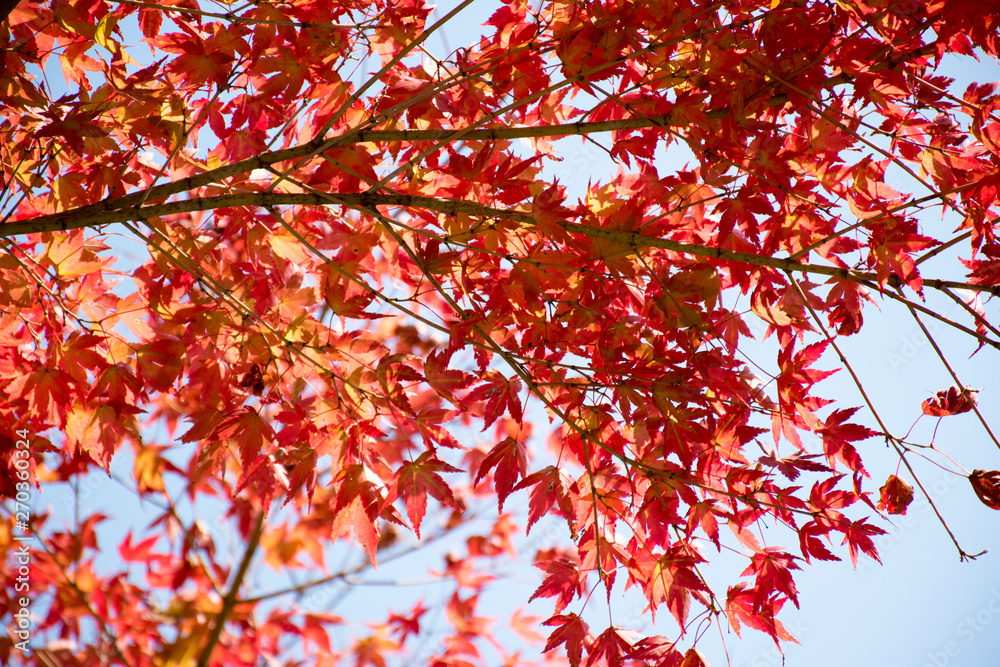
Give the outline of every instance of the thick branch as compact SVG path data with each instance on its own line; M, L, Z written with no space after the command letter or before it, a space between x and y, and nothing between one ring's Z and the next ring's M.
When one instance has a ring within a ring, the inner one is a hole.
M327 141L318 138L299 146L267 153L189 177L120 197L107 199L61 213L41 217L35 220L49 220L61 216L88 218L96 214L125 209L224 181L235 176L313 154L325 146L325 150L361 143L440 141L459 133L461 128L434 130L356 130ZM620 130L673 125L668 115L587 123L583 122L542 126L490 128L465 131L462 135L462 141L497 141L521 138L556 137ZM18 222L0 225L0 238L43 230L26 227L31 222ZM89 222L82 224L74 224L58 229L73 229L101 223ZM113 222L139 218L132 217L106 221Z
M91 207L42 217L26 222L9 223L3 226L3 236L84 228L106 224L223 208L244 206L261 207L287 205L318 206L336 204L357 208L384 206L421 208L451 215L462 214L511 219L534 225L534 218L525 212L499 209L472 201L399 194L347 193L297 193L253 192L191 199L141 207L107 211L93 211ZM680 253L777 269L830 276L858 282L879 280L875 273L800 262L792 259L768 256L675 241L628 231L601 228L560 220L559 225L567 232L617 242L636 248L659 248ZM1000 295L1000 286L987 286L940 279L924 279L924 285L935 289L948 288L964 289Z
M19 0L0 0L0 22L5 21L9 15L16 7L19 3Z
M792 271L825 275L858 282L865 281L878 281L878 276L874 273L836 267L803 263L787 258L780 258L673 241L620 230L612 230L564 222L560 224L566 231L583 234L590 237L603 238L636 247L655 247L693 255L760 266L765 266L786 271ZM937 289L952 287L973 291L986 292L996 295L1000 294L1000 286L987 286L946 280L925 278L922 283L926 286Z

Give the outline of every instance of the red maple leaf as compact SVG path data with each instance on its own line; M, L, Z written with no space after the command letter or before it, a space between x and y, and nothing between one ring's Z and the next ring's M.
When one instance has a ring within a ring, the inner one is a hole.
M881 285L888 284L890 275L894 275L918 294L922 294L922 281L912 254L939 244L935 239L916 233L917 225L915 220L891 217L889 222L883 217L876 226L872 236L868 259L869 265L874 267Z
M532 487L529 502L529 519L527 528L529 532L532 526L544 515L554 508L560 514L572 523L572 519L575 515L574 506L575 500L573 490L576 484L562 470L554 466L549 466L526 477L513 490Z
M684 658L676 648L676 643L661 635L642 638L634 644L629 657L634 660L642 661L646 664L654 664L658 667L678 667Z
M543 582L535 591L529 600L545 597L556 597L555 613L559 614L575 597L584 595L586 591L585 585L586 581L579 568L579 564L565 558L561 559L538 562L534 566L546 571L546 576Z
M775 591L783 594L798 607L797 590L794 583L791 571L799 569L795 557L776 548L768 547L754 554L750 565L742 572L741 576L755 575L756 579L754 590L754 605L758 606L766 603L768 597Z
M619 667L623 665L625 659L631 652L631 643L622 632L627 632L615 627L609 627L594 640L589 650L587 666L600 662L608 667Z
M542 652L551 651L560 645L565 644L570 667L579 667L584 648L589 647L593 639L588 626L584 620L574 613L564 615L554 615L542 624L546 626L557 627L550 636Z
M816 433L821 436L823 443L823 450L830 466L835 466L838 460L854 472L858 472L868 476L861 462L861 458L856 449L851 443L877 435L876 431L862 425L847 422L857 412L859 408L836 409L826 419L821 428L816 429Z
M835 528L844 534L843 544L847 544L852 564L856 566L859 552L865 554L877 562L882 563L872 537L886 533L883 529L870 525L865 518L857 521L842 521Z
M503 505L505 500L525 474L527 469L527 452L524 444L517 439L508 436L491 449L480 465L474 484L478 483L490 470L495 468L493 476L495 488L497 492L499 509L503 512Z
M523 412L520 399L518 395L521 388L521 381L517 378L506 379L501 373L490 371L486 373L487 382L475 388L464 397L463 401L468 402L486 400L483 431L499 418L506 410L515 421L519 422L523 421Z
M352 528L359 541L365 549L371 562L375 565L380 534L379 517L385 507L389 506L388 492L381 480L371 469L361 464L356 464L345 468L339 472L334 481L337 488L337 495L333 506L334 518L330 533L334 536L340 536Z
M726 604L726 610L731 626L739 637L741 623L766 633L778 644L779 640L797 642L794 637L787 632L776 616L786 600L775 595L768 596L759 604L755 601L758 596L753 590L747 590L746 585L742 583L729 587Z
M170 563L172 559L168 554L156 554L152 553L152 549L161 536L157 534L151 536L134 545L132 543L132 533L130 530L126 535L124 541L119 544L118 549L119 554L124 562L138 562L145 563L149 566L161 567Z
M459 399L455 396L455 392L468 387L474 380L473 376L459 370L448 369L449 358L453 355L451 350L443 351L432 351L424 360L424 373L429 384L441 395L458 404Z
M397 470L395 480L393 484L391 498L402 498L409 518L418 537L420 536L420 526L426 510L428 493L437 500L456 509L462 509L456 500L451 488L438 473L443 472L461 472L460 470L438 459L433 451L425 451L414 461L405 463Z
M967 260L959 258L969 271L969 282L978 285L1000 285L1000 243L994 242L983 245L979 252L988 259L973 259Z

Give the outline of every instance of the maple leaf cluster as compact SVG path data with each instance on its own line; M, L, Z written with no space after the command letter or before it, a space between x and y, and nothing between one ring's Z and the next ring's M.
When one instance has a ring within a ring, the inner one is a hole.
M75 506L76 521L49 512L33 516L32 594L46 603L33 620L34 654L0 637L0 658L36 664L180 665L517 664L526 643L551 664L704 666L693 628L704 619L794 642L779 617L785 603L800 604L794 576L804 562L876 558L877 512L904 513L914 489L893 474L875 501L857 445L878 436L906 462L913 446L847 402L817 393L839 362L864 390L837 340L865 334L864 307L877 300L900 302L917 319L938 317L990 355L1000 348L1000 331L980 300L1000 292L1000 97L990 81L959 90L938 70L951 57L998 58L1000 14L971 0L833 3L803 0L496 2L475 39L444 56L431 47L474 3L436 12L418 0L157 3L52 0L13 7L0 40L0 159L3 169L0 275L0 467L0 495L52 490L124 464L118 479L145 513L116 545L110 517ZM406 557L447 591L435 616L423 600L364 625L329 612L324 586L358 583L377 563ZM497 633L484 598L504 582L497 564L517 559L536 565L542 581L523 601L546 613L512 612L516 642ZM663 630L646 637L619 625L591 629L602 594L631 588ZM978 416L976 392L956 379L914 413ZM617 174L571 174L560 154L579 137L617 166ZM721 591L704 571L723 548L743 555L746 569ZM975 470L969 480L982 503L998 508L997 474ZM778 348L770 371L749 362L743 346L757 337ZM941 317L922 300L932 293L954 298L966 319ZM32 433L28 468L17 468L15 433ZM432 566L416 552L439 541L453 546ZM930 271L927 259L955 251L952 273ZM760 529L781 525L789 546L768 545ZM935 206L956 224L930 226L919 212ZM0 521L0 545L13 549L19 529ZM678 147L693 156L682 167L668 159ZM16 592L8 586L0 597L11 615Z

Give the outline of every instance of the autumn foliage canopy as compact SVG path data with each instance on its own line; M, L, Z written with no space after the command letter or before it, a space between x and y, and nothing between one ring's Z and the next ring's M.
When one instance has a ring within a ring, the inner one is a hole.
M513 665L526 658L568 665L701 665L693 646L709 624L791 641L778 612L799 599L794 579L806 562L876 558L879 513L903 513L919 487L908 465L917 446L885 424L837 341L866 334L865 309L895 301L915 318L961 332L983 360L1000 350L1000 321L987 313L1000 289L1000 99L992 82L955 86L941 63L996 59L1000 45L997 3L968 0L656 0L466 2L433 11L419 0L55 1L19 3L5 19L0 66L0 160L3 170L0 272L0 492L11 510L19 493L33 495L32 653L0 637L0 659L43 665ZM377 565L407 558L446 589L442 637L426 652L430 602L384 603L382 619L354 625L345 610L303 603L316 586L357 580ZM46 495L124 460L124 472L106 482L136 499L118 515L46 507ZM531 608L499 621L517 634L501 635L479 602L513 560L538 567ZM993 437L975 391L957 375L914 411L930 421L968 412ZM593 611L627 587L640 593L664 634L642 635ZM1000 509L1000 488L987 445L967 495ZM721 587L705 573L719 551L740 555L745 570ZM898 470L866 471L860 452L864 440L899 454ZM820 381L838 369L858 384L851 396L827 397ZM748 362L747 344L774 346L770 369ZM480 36L459 25L465 12L488 5ZM562 157L582 144L610 173ZM953 299L961 314L945 318L925 303L932 296ZM22 531L5 511L0 540L9 552ZM421 544L452 542L444 558L421 559ZM104 531L142 508L144 518L123 534ZM2 604L8 626L18 593L5 585ZM541 529L552 538L522 548Z

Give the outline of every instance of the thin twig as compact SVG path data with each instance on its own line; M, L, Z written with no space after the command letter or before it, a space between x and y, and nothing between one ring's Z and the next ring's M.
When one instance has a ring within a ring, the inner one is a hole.
M969 404L992 441L1000 450L1000 441L994 433L979 408L976 400L969 390L959 378L956 372L949 362L932 335L928 330L912 307L910 307L910 313L924 334L926 338L935 351L938 357L949 372L953 379L957 388L962 392L963 396Z
M789 279L795 287L815 323L840 357L841 362L848 371L867 405L878 423L887 442L894 448L903 464L907 469L920 489L927 499L942 525L958 550L962 561L973 560L984 552L969 554L961 547L936 505L931 495L927 492L912 466L906 458L904 450L901 448L899 439L892 435L870 399L859 378L835 339L830 335L822 321L810 304L803 291L797 281L792 275L788 274Z

